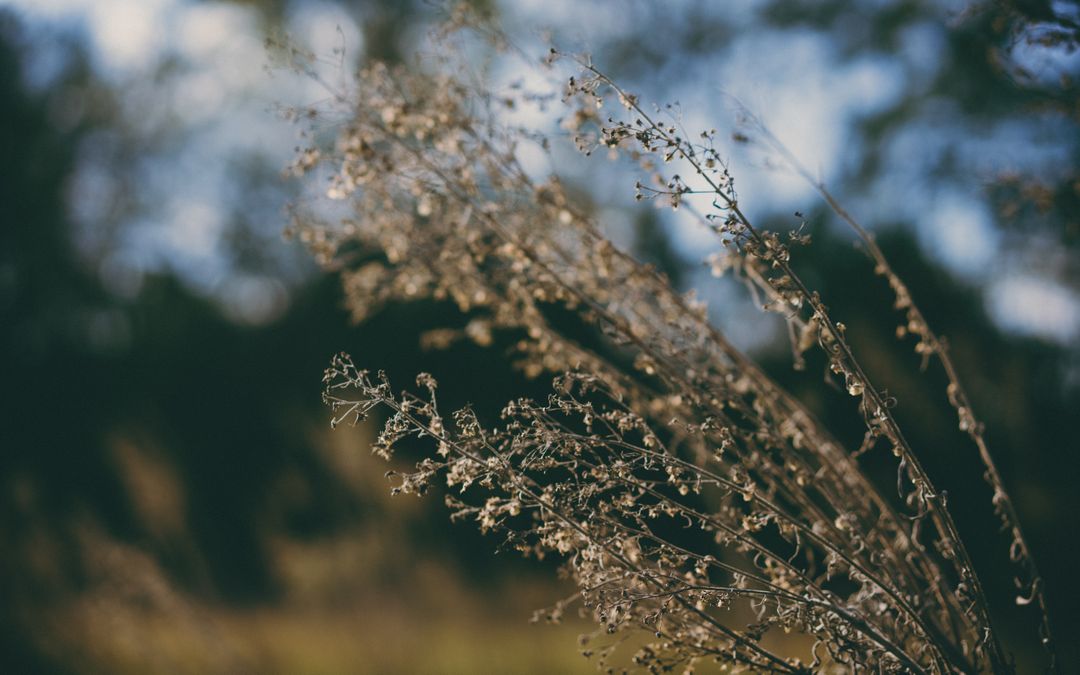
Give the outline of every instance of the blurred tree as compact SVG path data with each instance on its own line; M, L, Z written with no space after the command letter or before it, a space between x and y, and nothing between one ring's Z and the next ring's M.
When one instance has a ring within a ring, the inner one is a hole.
M314 434L326 424L319 396L319 375L333 352L344 347L374 354L401 375L422 366L459 375L484 370L490 378L486 392L448 392L449 399L463 404L465 394L491 409L506 391L521 390L521 378L475 345L462 345L447 356L422 352L416 335L451 320L450 307L393 309L358 333L341 308L337 280L319 277L297 289L286 313L270 324L252 327L230 321L216 302L198 295L173 274L149 274L131 297L116 296L102 288L95 265L75 249L66 197L81 141L114 123L107 89L95 80L75 42L67 43L69 66L47 91L30 91L23 82L25 44L19 22L6 11L0 15L0 145L6 160L0 168L0 372L5 382L0 443L0 616L0 670L15 672L63 672L74 666L49 617L99 581L88 533L96 531L145 552L179 591L232 604L272 601L282 590L269 545L280 537L310 539L342 532L379 512L383 497L361 494L313 446ZM416 519L395 535L420 551L436 552L470 579L487 581L495 565L481 536L469 527L446 529L438 502L425 505L432 517ZM58 130L50 113L75 91L101 102L70 129ZM409 582L399 575L372 582L373 586ZM152 481L141 492L138 480Z

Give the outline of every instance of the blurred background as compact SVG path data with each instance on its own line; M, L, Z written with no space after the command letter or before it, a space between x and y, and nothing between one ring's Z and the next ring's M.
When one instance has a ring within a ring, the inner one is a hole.
M371 428L330 431L320 399L322 370L339 350L404 382L423 369L439 377L445 407L471 402L489 411L515 395L543 393L549 383L527 381L509 367L500 338L488 351L464 343L439 353L420 349L423 331L466 322L448 305L393 306L361 326L350 325L336 278L317 269L299 244L282 240L286 205L301 189L282 174L298 135L274 110L326 96L310 80L266 69L265 36L283 33L323 54L342 47L347 70L371 59L409 60L440 10L424 0L0 0L0 671L16 673L360 673L594 672L575 647L584 623L530 626L530 613L572 592L555 574L555 561L525 561L501 552L470 523L449 524L440 496L390 499L382 463L365 452ZM1077 5L1044 1L645 1L477 0L525 50L541 56L548 36L567 50L583 49L644 100L678 102L685 125L740 136L735 99L755 112L879 239L938 332L947 336L1046 580L1067 673L1079 663L1078 431L1080 416L1080 103ZM799 253L799 264L842 321L871 375L900 401L896 413L954 510L989 588L1010 647L1024 664L1038 657L1034 615L1015 611L1005 540L998 536L972 448L960 436L936 368L921 376L910 344L898 344L888 290L809 186L754 143L731 143L732 170L751 219L782 229L805 219L816 243ZM847 397L822 393L820 363L795 374L781 325L752 306L737 287L710 280L700 260L715 246L680 215L633 206L633 176L623 168L556 150L557 171L583 187L576 196L626 245L708 300L714 319L846 439L862 438ZM506 64L494 77L527 75Z

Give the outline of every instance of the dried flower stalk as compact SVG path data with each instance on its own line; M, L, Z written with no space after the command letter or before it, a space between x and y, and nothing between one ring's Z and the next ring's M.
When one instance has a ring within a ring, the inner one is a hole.
M569 199L557 178L535 182L518 162L518 144L548 141L501 123L499 109L550 100L518 86L497 95L463 79L447 59L427 71L374 65L361 72L355 94L334 97L355 102L339 125L333 148L303 148L294 167L298 174L330 170L328 197L348 203L350 215L339 223L298 217L295 229L321 262L341 272L352 314L360 321L385 303L427 298L452 301L471 319L462 336L486 345L495 331L519 333L518 363L528 375L554 374L554 388L547 401L509 401L497 426L484 426L468 408L446 417L437 404L435 378L419 375L416 392L395 392L385 376L358 369L347 355L336 356L324 379L334 423L357 423L379 408L389 416L372 450L387 459L408 439L429 438L433 452L410 473L396 474L394 492L422 494L438 479L461 494L447 499L453 517L473 519L527 555L559 554L580 590L574 600L609 633L644 628L655 638L634 655L636 665L655 672L710 659L770 672L810 672L832 664L878 672L1004 672L1010 667L997 641L981 585L951 516L890 411L892 402L870 381L845 339L844 327L790 267L792 247L805 242L755 227L741 210L732 178L708 131L693 140L659 110L652 113L585 59L575 59L580 72L568 80L563 102L572 108L564 124L584 153L601 148L631 156L653 175L654 187L638 182L638 196L688 207L703 194L710 208L701 216L725 245L715 269L734 269L789 322L797 359L809 348L823 349L831 372L842 379L868 429L863 447L852 453L710 324L700 303L675 291L663 276L617 248ZM897 457L899 499L866 478L857 457L881 444ZM780 654L765 637L794 631L814 638L806 655ZM553 312L570 313L597 334L590 340L552 320ZM1030 560L1009 501L994 497L1021 544L1017 559ZM918 332L944 364L949 364L941 345L917 313ZM971 410L954 378L949 390L959 410ZM980 426L964 415L973 438L984 453ZM429 337L434 344L458 338L449 331ZM880 257L897 294L904 288ZM666 164L687 169L691 179L665 170ZM989 462L995 493L1005 494ZM549 613L556 620L568 602Z

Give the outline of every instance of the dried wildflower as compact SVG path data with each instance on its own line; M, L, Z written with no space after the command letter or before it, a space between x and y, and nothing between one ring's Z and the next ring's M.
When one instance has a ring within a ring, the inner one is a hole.
M851 452L709 323L700 304L676 292L664 277L615 247L568 197L557 177L536 183L518 163L515 148L537 137L501 124L490 101L525 105L531 95L519 90L497 95L459 80L451 67L427 72L373 65L360 73L355 105L330 151L304 151L294 171L330 170L329 198L347 200L352 211L348 226L301 221L296 227L319 254L341 268L351 311L360 320L385 303L425 298L449 299L472 318L461 336L487 345L494 331L517 331L519 364L527 374L554 376L548 399L508 401L498 426L484 427L468 409L446 418L438 408L434 378L418 376L419 391L395 393L384 376L357 369L347 355L336 356L324 379L334 422L357 422L379 407L389 415L373 451L388 458L405 438L428 438L433 452L411 474L394 475L395 491L422 494L434 480L446 481L452 517L472 519L528 556L560 555L580 590L574 600L609 633L638 628L655 637L634 656L636 666L656 672L713 660L770 672L810 672L830 664L875 672L986 672L1007 670L981 587L946 505L903 436L887 396L871 383L848 344L844 327L791 268L792 247L805 240L759 229L743 214L730 170L714 146L715 130L691 140L585 60L566 82L564 127L586 155L601 146L630 155L652 176L652 187L639 180L635 196L679 209L702 196L711 206L702 216L726 250L709 262L716 274L733 270L768 310L780 313L789 324L797 366L807 349L823 349L829 371L842 379L868 429L863 447ZM942 348L882 256L874 255L926 356L937 355L950 372L950 395L963 427L984 453L981 431ZM865 476L858 458L883 439L896 456L898 503ZM554 304L597 329L601 345L581 342L549 319ZM804 655L779 655L764 642L774 631L806 633L814 643ZM1030 560L999 478L992 472L996 507L1015 534L1014 557ZM444 331L427 337L434 346L460 337ZM1029 589L1045 612L1037 581ZM348 264L359 249L365 262Z

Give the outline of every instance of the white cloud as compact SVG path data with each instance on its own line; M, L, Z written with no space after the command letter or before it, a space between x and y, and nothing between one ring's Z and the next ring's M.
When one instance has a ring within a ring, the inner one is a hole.
M995 259L999 252L1000 233L995 229L991 215L983 202L972 198L965 199L958 195L949 193L938 198L928 210L929 216L920 223L920 234L928 250L934 253L954 270L966 275L978 276L991 272L988 266Z
M184 200L172 204L167 233L169 246L180 254L193 257L210 257L216 250L224 225L224 216L216 204Z
M991 286L988 298L990 312L1002 327L1018 333L1046 338L1065 343L1075 340L1080 334L1080 299L1074 293L1052 281L1033 276L1021 275L1004 278Z
M95 44L106 67L121 69L137 69L156 59L157 51L164 47L166 39L165 14L169 6L168 0L99 0L92 3L88 18Z
M205 2L185 7L176 20L174 41L178 50L191 60L202 61L216 56L238 37L254 32L254 17L252 10L230 4Z

